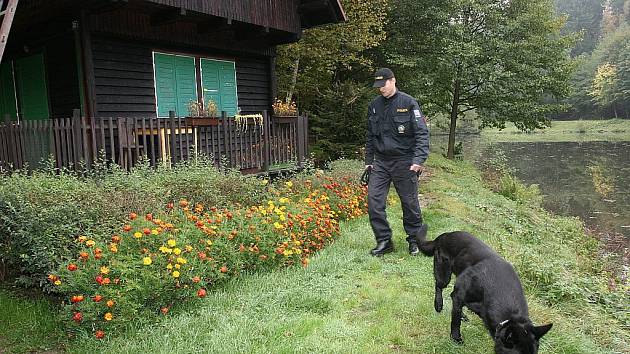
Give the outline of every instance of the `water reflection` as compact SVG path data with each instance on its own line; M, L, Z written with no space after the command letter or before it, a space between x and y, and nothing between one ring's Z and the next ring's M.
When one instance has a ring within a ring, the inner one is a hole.
M475 160L490 158L493 150L498 148L504 151L509 165L515 169L515 176L527 184L538 184L544 196L543 206L559 214L579 216L589 224L624 234L626 238L630 238L630 142L507 142L495 143L492 149L478 136L463 137L465 157ZM443 152L446 145L446 137L432 137L433 152Z

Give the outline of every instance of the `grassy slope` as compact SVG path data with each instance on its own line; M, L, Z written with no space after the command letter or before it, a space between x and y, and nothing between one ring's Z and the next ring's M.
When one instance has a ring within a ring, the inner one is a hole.
M60 341L64 335L60 329L60 325L54 314L56 310L55 306L43 299L35 299L19 297L13 292L4 289L0 289L0 353L4 353L3 348L16 352L28 352L54 349L59 347Z
M494 141L546 141L550 142L587 141L630 141L630 120L614 119L610 120L589 120L567 121L552 121L551 127L529 133L523 133L510 124L503 130L493 129L487 129L482 132L483 136Z
M245 277L209 294L202 308L192 312L175 314L152 326L133 328L125 334L99 342L91 339L74 341L72 352L151 352L155 353L190 352L257 352L288 353L305 352L372 353L395 352L444 353L484 353L492 351L492 342L476 315L461 327L465 342L463 346L453 345L448 338L450 301L446 295L445 311L438 315L432 308L433 284L431 259L425 257L411 258L406 253L399 204L388 209L398 245L396 252L381 259L369 257L366 252L373 246L373 237L366 218L344 224L338 242L321 252L306 269L297 268L266 274ZM542 211L516 204L483 188L479 175L470 165L461 162L455 163L433 156L429 162L435 175L421 190L432 202L424 211L425 219L432 226L428 237L432 238L442 232L458 229L474 231L513 262L524 280L532 317L536 323L554 321L554 328L542 341L541 353L599 353L622 352L629 350L630 339L617 320L603 313L600 307L584 300L586 284L606 285L588 275L599 271L598 265L588 257L595 244L585 239L576 219L552 218Z

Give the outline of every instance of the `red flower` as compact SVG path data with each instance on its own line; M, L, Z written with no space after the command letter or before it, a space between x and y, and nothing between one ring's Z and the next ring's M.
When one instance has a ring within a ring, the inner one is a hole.
M151 230L149 228L145 228L144 227L143 232L145 235L149 235L151 234Z
M132 211L129 215L129 219L131 220L135 220L137 218L137 214L133 212Z
M146 213L145 219L148 221L152 221L153 219L153 215L152 213L148 213L147 215Z
M95 302L99 302L104 298L100 295L96 295L93 297L93 301Z
M205 297L207 293L205 289L202 288L198 290L197 295L200 299L201 298Z
M200 281L200 277L198 276L196 276L192 278L193 283L199 283Z
M131 231L132 227L129 225L124 225L123 227L123 231L127 232Z
M174 203L170 202L168 203L167 204L167 209L173 209L174 205Z
M225 273L229 270L228 269L225 265L221 267L220 270L221 273Z
M95 333L95 337L98 339L102 339L105 335L105 332L101 330L97 330Z
M102 285L103 281L103 279L102 275L98 274L100 275L98 275L95 277L95 281L100 285Z
M73 320L78 323L82 321L83 317L82 318L82 313L80 312L75 312L72 318L72 320Z
M121 237L117 235L113 235L111 239L113 241L111 242L118 243L121 241Z
M160 310L163 315L166 315L168 313L169 309L168 307L162 307Z
M67 267L67 268L69 271L73 271L77 270L77 265L72 263L70 263Z

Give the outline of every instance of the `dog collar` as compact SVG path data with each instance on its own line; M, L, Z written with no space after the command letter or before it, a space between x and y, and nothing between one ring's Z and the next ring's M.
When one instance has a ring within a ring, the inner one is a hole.
M509 319L503 321L498 324L495 330L495 337L496 337L500 329L506 325L509 321Z

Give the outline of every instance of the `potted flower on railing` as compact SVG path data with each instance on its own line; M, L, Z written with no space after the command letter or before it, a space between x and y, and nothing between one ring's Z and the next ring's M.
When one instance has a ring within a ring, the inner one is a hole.
M190 119L192 125L203 125L207 126L212 125L219 125L218 112L218 108L216 103L211 98L204 107L203 102L199 102L194 100L190 100L187 106L189 113L189 117L186 117Z
M297 109L295 102L291 101L284 101L277 98L276 99L272 106L274 114L274 121L281 123L289 123L293 121L297 118L298 114Z

